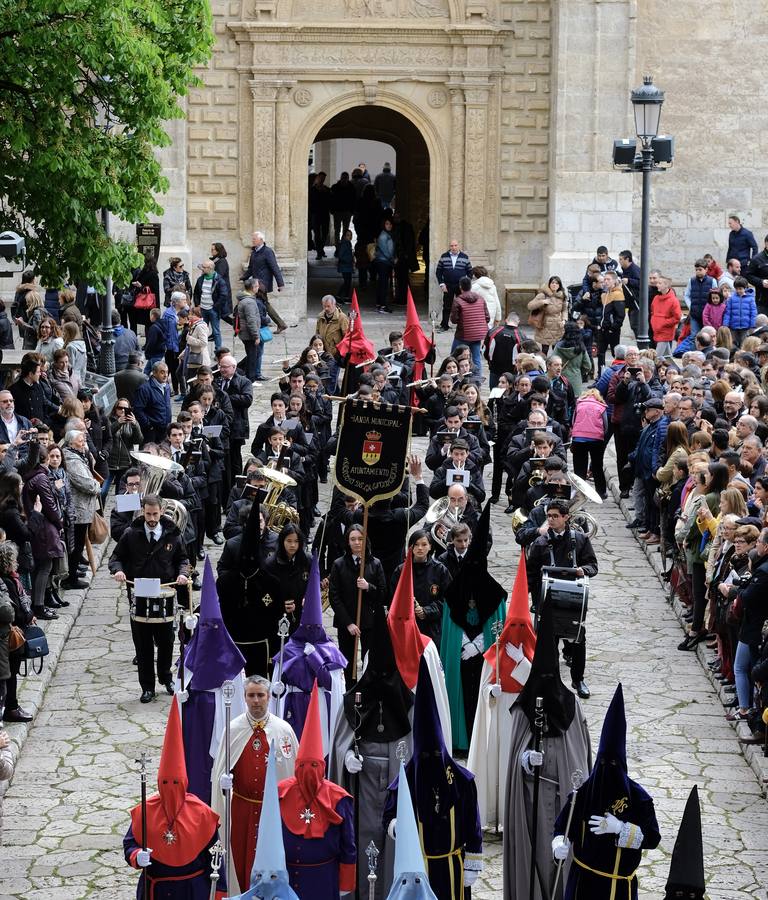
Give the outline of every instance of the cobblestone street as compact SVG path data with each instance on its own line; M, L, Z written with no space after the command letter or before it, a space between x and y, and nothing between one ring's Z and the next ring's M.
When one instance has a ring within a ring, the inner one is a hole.
M599 511L590 506L601 527L594 543L601 571L593 583L587 626L587 679L593 697L584 702L595 748L602 718L618 680L623 682L627 706L629 772L653 795L662 834L661 848L647 855L639 874L640 898L662 897L672 847L690 786L698 784L701 797L708 890L710 899L765 898L768 808L756 776L746 762L716 694L696 655L675 650L682 631L655 573L626 524L625 516L611 495ZM22 747L15 777L3 800L2 845L0 849L0 900L76 900L93 897L126 900L135 896L136 874L122 859L122 838L128 823L127 810L139 800L139 780L135 760L143 749L151 755L149 782L152 790L169 700L164 693L152 704L139 704L126 598L108 575L103 561L69 633L47 692ZM494 547L489 559L494 575L510 588L520 550L511 536L510 520L499 503L493 509ZM477 900L501 899L501 838L490 834L487 843L486 869L471 896ZM267 360L302 349L313 332L305 323L276 338L266 349ZM367 335L381 347L390 329L403 326L401 316L377 317L363 309ZM252 429L267 416L273 383L255 387L256 399L251 412ZM21 705L33 710L34 677L21 687ZM440 336L441 355L447 352L451 335ZM65 633L66 612L51 633ZM17 742L22 727L9 725L9 734ZM425 439L414 439L414 450L424 453ZM221 551L210 544L213 559Z

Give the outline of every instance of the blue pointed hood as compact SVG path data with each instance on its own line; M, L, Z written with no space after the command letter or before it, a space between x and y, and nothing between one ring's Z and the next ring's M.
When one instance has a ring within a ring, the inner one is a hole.
M189 686L193 690L213 690L220 687L225 680L233 679L245 666L245 660L230 636L223 621L216 588L216 583L209 557L206 557L203 579L201 603L199 611L199 621L185 654L185 667L193 673Z
M627 770L626 747L626 719L622 684L619 682L604 719L599 745L595 761L596 765L601 759L614 765L618 765L626 774Z

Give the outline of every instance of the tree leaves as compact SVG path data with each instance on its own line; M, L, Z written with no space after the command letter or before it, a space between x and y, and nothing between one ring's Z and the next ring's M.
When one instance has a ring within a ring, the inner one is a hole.
M99 222L102 206L123 221L138 222L163 212L155 197L168 188L154 150L169 143L163 122L183 115L177 101L195 81L194 68L207 62L213 45L211 14L207 0L0 0L0 197L0 230L11 229L25 233L28 258L35 262L44 283L58 285L66 278L101 284L108 275L125 282L136 259L135 247L105 239Z

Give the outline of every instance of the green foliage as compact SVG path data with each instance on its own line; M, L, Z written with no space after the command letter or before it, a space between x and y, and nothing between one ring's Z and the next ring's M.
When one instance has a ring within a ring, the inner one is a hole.
M98 214L103 206L120 219L134 223L163 213L154 196L167 190L154 150L170 143L162 123L182 115L177 100L194 82L193 67L207 63L214 40L209 0L0 0L0 199L0 230L12 229L26 235L28 259L35 261L44 283L59 284L66 275L98 284L110 274L118 281L125 281L137 258L134 246L105 239ZM105 111L112 128L105 129Z

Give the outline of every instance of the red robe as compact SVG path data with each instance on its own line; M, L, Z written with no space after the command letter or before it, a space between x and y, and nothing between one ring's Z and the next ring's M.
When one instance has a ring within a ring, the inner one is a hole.
M231 846L234 866L238 881L241 886L249 885L255 853L256 842L262 806L269 749L269 744L263 728L257 727L253 732L232 771L233 775Z

